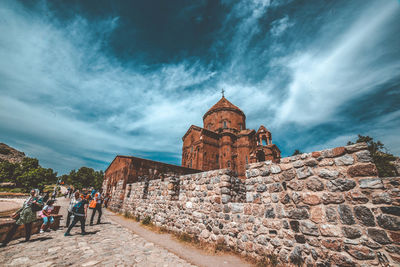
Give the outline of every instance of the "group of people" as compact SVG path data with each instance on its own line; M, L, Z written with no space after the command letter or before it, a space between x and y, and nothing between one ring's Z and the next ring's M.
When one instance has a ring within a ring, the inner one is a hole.
M90 225L92 227L96 212L98 213L97 224L100 224L101 220L102 212L102 205L104 201L104 198L102 194L102 190L97 191L93 189L89 191L83 191L81 194L79 191L75 191L73 196L70 201L68 209L68 213L66 223L67 230L64 235L67 236L71 236L70 232L75 225L80 221L81 231L82 235L86 234L85 227L85 223L87 215L87 211L88 207L93 210L90 220Z
M25 241L29 241L30 239L32 227L32 222L37 219L36 212L41 210L40 216L43 220L43 224L41 227L41 233L47 228L49 222L55 221L54 220L51 215L52 210L54 209L53 205L55 200L49 200L49 194L47 193L41 196L39 189L32 189L28 198L24 202L21 208L15 212L12 216L16 221L12 227L7 234L6 237L0 246L6 246L11 240L19 226L24 225L25 227Z
M40 229L40 233L47 231L49 227L54 221L52 214L54 210L54 204L56 200L52 193L51 200L48 192L41 195L39 189L32 189L28 198L24 202L21 208L15 212L12 216L16 221L7 234L1 246L6 246L11 241L19 226L25 225L25 242L30 240L32 228L32 224L37 218L36 212L40 211L39 216L42 218L43 222ZM70 231L79 221L81 225L81 233L86 235L85 227L85 223L87 215L87 211L88 207L93 210L90 220L90 224L92 227L96 213L98 213L97 224L100 224L101 220L103 202L106 206L109 199L107 194L104 198L101 189L97 191L93 188L89 190L84 190L81 192L77 190L69 190L68 193L73 192L68 208L68 215L66 219L66 224L67 230L64 235L67 236L71 236Z

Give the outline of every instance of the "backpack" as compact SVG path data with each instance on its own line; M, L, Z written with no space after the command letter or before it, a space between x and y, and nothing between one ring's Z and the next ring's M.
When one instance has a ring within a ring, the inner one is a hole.
M77 202L72 208L72 212L75 213L82 213L82 207L84 204L82 199L81 201Z

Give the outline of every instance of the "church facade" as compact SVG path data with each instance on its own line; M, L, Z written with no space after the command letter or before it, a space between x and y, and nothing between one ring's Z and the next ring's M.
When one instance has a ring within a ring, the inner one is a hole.
M270 160L274 162L279 162L281 157L279 148L273 143L271 134L264 126L260 126L258 130L250 129L246 129L246 116L238 107L234 105L223 96L222 98L203 115L203 127L192 125L185 134L182 139L183 143L182 152L182 167L205 171L210 170L228 168L236 172L241 179L245 177L246 164Z

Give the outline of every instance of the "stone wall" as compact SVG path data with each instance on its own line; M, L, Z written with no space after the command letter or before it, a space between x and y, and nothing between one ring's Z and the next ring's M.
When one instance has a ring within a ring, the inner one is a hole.
M376 167L372 162L366 144L356 144L349 146L336 148L282 159L280 164L268 162L255 163L247 166L246 179L242 181L236 178L230 171L225 169L181 176L171 176L161 179L129 184L124 190L122 184L117 186L123 196L119 206L112 206L112 209L141 217L150 216L155 224L179 233L183 232L198 237L200 241L215 244L222 244L243 255L258 258L271 254L277 255L282 263L302 262L310 266L370 266L388 263L395 267L400 261L400 177L386 178L378 178Z
M0 222L0 242L4 241L7 235L7 234L11 229L15 223L15 220L9 219L5 220ZM40 230L40 228L43 222L43 219L38 217L33 223L32 221L32 226L31 235L38 234ZM17 229L12 239L13 240L23 237L25 237L25 225L20 225ZM59 229L60 223L60 221L62 217L62 215L55 214L53 215L52 215L54 219L54 223L49 226L51 230L52 229L55 230Z

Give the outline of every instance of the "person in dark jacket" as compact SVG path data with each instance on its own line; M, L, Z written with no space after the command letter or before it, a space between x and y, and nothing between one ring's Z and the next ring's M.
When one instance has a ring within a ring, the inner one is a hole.
M38 204L37 202L39 194L39 190L35 189L31 189L30 195L28 199L26 199L22 207L15 213L14 212L14 216L18 214L19 214L19 218L17 219L15 223L7 234L7 235L1 246L3 247L7 245L12 239L18 227L22 225L25 225L25 240L26 242L30 240L32 226L32 222L36 220L37 218L36 213L37 212L33 210L33 206Z

